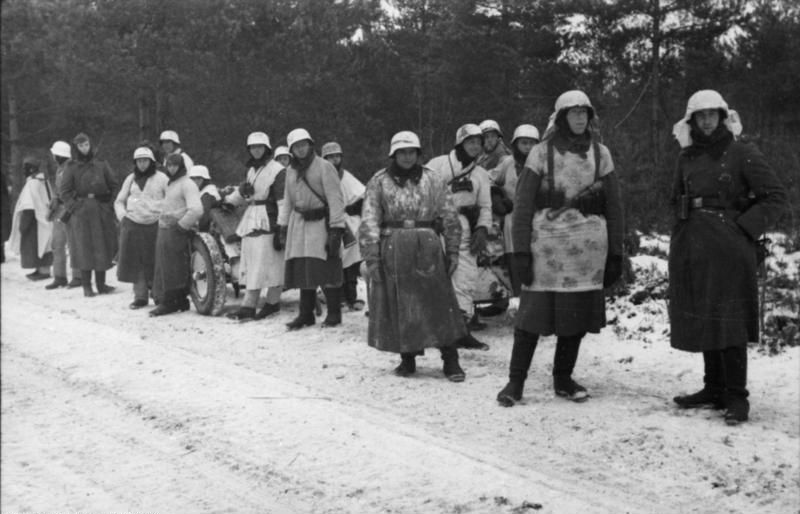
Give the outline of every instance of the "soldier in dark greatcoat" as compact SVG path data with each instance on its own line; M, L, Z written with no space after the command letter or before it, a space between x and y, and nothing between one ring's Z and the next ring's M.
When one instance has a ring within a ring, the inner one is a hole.
M689 100L685 117L674 125L673 132L682 148L677 165L673 197L677 207L678 220L673 229L669 257L669 303L672 347L682 350L703 353L705 369L704 388L697 393L675 397L674 401L683 408L707 406L726 410L725 419L728 424L737 424L748 419L749 407L747 385L747 342L758 340L758 313L756 241L786 208L786 192L764 157L755 147L735 140L741 131L741 122L716 90L697 91Z

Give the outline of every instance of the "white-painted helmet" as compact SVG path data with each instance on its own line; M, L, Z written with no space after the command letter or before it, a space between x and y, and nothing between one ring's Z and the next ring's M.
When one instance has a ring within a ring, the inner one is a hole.
M250 147L254 145L262 145L266 146L270 151L272 149L269 138L267 134L263 132L252 132L247 138L246 146Z
M517 127L514 132L511 141L512 145L518 138L529 138L539 140L540 136L538 129L533 125L528 124L524 124Z
M287 146L285 146L281 145L276 148L274 152L274 158L277 158L276 159L281 156L286 156L291 157L291 154Z
M296 143L304 140L308 140L313 144L313 140L310 135L308 131L302 128L298 128L293 130L288 134L287 139L287 145L289 149Z
M177 132L170 130L166 130L161 133L159 139L161 142L166 141L170 141L178 145L182 144L181 143Z
M397 150L402 149L413 148L421 151L421 146L419 138L414 132L408 131L402 131L395 134L391 139L389 157L392 157Z
M478 125L469 123L462 126L458 128L456 135L455 145L458 145L462 143L467 139L474 136L482 137L482 133L481 129Z
M147 147L139 147L134 150L133 159L136 160L141 158L145 158L150 160L154 162L156 161L155 156L151 149Z
M324 158L329 155L342 154L342 149L338 142L328 142L322 146L321 153L321 157Z
M480 123L479 127L480 127L482 133L484 134L491 131L496 131L502 138L503 133L499 125L495 120L487 119Z
M50 150L53 155L59 157L67 158L71 158L71 148L70 144L64 141L55 141Z
M195 165L188 171L188 178L202 178L210 181L210 175L209 171L207 167L203 165Z

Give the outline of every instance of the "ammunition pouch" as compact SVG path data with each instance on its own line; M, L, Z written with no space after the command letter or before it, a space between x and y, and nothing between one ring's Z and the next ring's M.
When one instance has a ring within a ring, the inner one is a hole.
M308 209L302 210L296 207L294 211L302 216L305 221L317 221L321 220L326 219L328 215L328 211L327 207L323 207L312 209Z
M473 184L468 175L467 177L462 178L452 181L450 185L452 193L465 192L473 192L474 189Z

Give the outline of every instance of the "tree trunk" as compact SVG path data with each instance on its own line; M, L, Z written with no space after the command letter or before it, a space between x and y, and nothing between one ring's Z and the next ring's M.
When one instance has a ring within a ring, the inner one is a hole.
M8 94L9 141L11 158L9 163L13 188L15 196L18 195L24 183L24 175L21 164L21 150L19 144L19 131L17 115L17 102L15 88L13 83L9 83L7 88Z
M139 141L142 141L148 138L149 127L148 118L148 111L147 113L148 104L146 98L146 94L144 89L140 87L138 103L139 113Z
M659 121L660 67L660 44L661 40L660 27L661 12L660 9L660 0L652 0L652 16L653 20L652 43L651 102L651 147L654 170L657 170L660 163L660 126Z

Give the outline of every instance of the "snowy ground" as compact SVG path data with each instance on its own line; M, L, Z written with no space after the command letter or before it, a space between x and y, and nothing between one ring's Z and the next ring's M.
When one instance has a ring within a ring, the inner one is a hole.
M751 422L738 427L726 427L719 412L711 410L684 411L673 408L672 395L696 390L702 383L701 357L669 349L665 302L640 293L640 304L618 298L609 309L615 324L585 341L575 376L593 395L585 404L573 404L552 395L551 375L554 339L545 337L536 353L523 403L508 410L497 406L494 397L505 382L512 330L507 318L489 318L490 328L475 335L492 345L489 352L461 352L468 380L458 385L444 380L437 352L427 352L414 379L396 378L391 372L398 359L365 346L366 319L361 312L346 312L343 326L287 333L283 325L297 313L297 291L286 292L281 313L272 319L249 323L199 316L193 311L156 319L126 307L131 300L130 286L119 284L115 294L85 299L79 290L44 291L44 283L30 283L14 259L2 265L2 458L0 497L2 512L309 513L743 512L791 513L800 511L800 348L793 347L774 357L750 351ZM663 273L663 258L641 254L633 260L638 275Z

